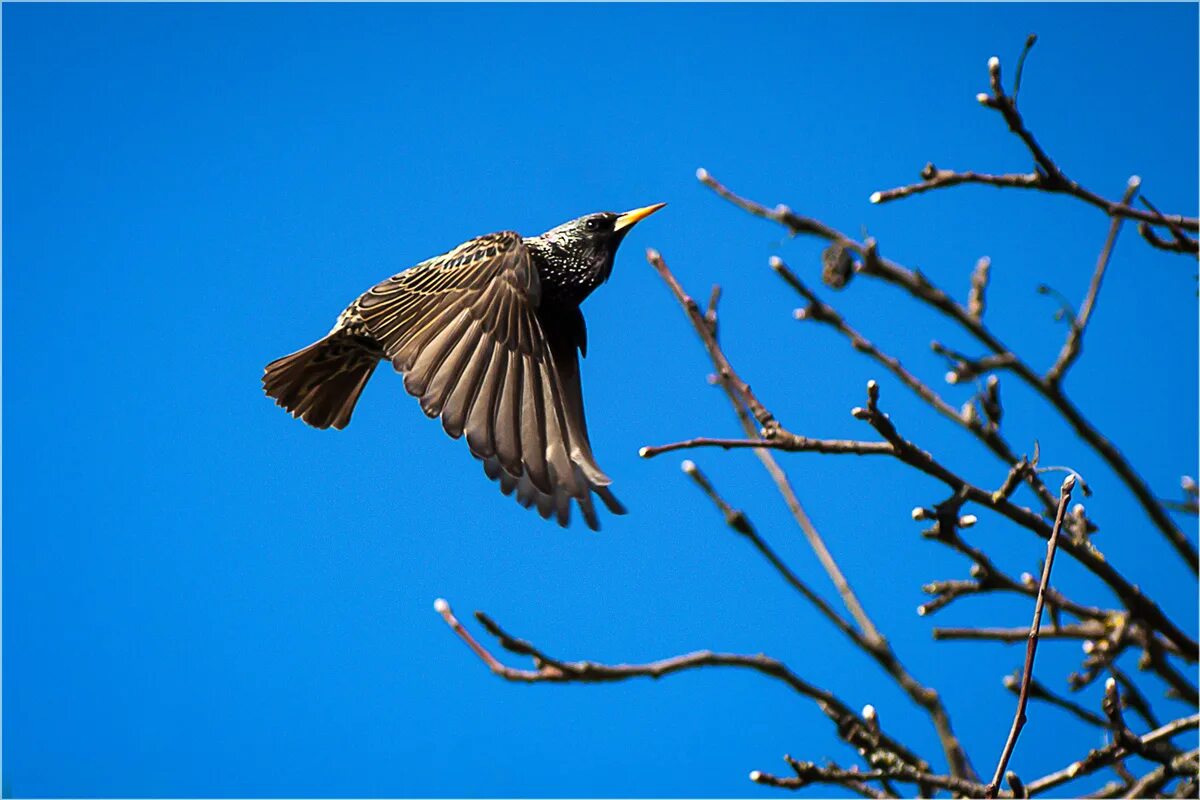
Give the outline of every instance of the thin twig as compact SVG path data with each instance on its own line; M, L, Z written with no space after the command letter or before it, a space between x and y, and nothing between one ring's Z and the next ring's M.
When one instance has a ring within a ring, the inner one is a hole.
M958 323L995 355L1008 359L1007 367L1054 406L1088 445L1095 449L1131 490L1155 525L1194 571L1200 571L1200 560L1195 547L1169 516L1163 505L1117 447L1093 426L1062 390L1061 386L1050 384L1030 366L1020 359L965 308L932 283L924 274L907 268L880 256L873 238L861 243L820 221L799 215L783 204L772 209L737 195L714 179L706 170L699 170L698 178L720 196L751 214L778 223L794 234L807 234L838 244L859 255L862 260L856 272L873 276L899 287L918 300L936 309Z
M1200 762L1200 749L1194 749L1177 756L1168 763L1161 765L1148 773L1131 785L1123 796L1130 798L1141 798L1155 795L1169 781L1176 776L1180 775L1195 776Z
M863 782L891 780L927 787L932 790L945 790L964 797L981 798L986 787L979 782L919 770L909 765L896 764L866 772L841 769L835 766L820 767L810 762L803 762L786 758L796 775L792 777L780 777L757 770L750 773L750 779L758 784L787 789L798 790L816 784L840 785L864 796L875 797L886 797L890 795L863 792L863 788L870 789Z
M871 646L867 638L795 574L764 540L744 512L731 506L719 493L711 481L693 461L685 460L682 465L683 470L720 511L729 527L750 541L783 578L844 634L860 647L869 651Z
M651 458L675 451L699 448L742 449L779 449L791 452L812 452L828 454L893 455L893 448L885 442L871 442L851 440L814 439L800 436L789 436L779 439L730 439L702 437L655 446L640 447L639 455L644 458Z
M934 190L967 183L983 184L1001 188L1018 188L1071 195L1102 210L1111 217L1120 217L1137 220L1149 225L1159 225L1195 231L1200 230L1200 220L1176 215L1169 216L1145 211L1132 207L1127 200L1115 202L1102 197L1069 178L1041 146L1026 125L1017 107L1016 94L1009 96L1004 92L1000 79L1000 61L993 56L988 63L991 93L980 93L975 98L981 105L999 112L1013 134L1020 138L1034 159L1037 168L1032 173L989 174L970 171L962 172L938 169L931 162L921 171L921 182L873 193L869 202L879 204ZM1020 64L1024 63L1024 52Z
M1077 479L1072 473L1061 484L1059 505L1051 535L1047 543L1045 561L1032 621L1028 634L1028 641L1017 708L1012 726L992 780L988 786L987 798L995 798L999 791L1000 784L1020 733L1026 722L1026 711L1040 629L1041 618L1045 600L1045 590L1048 585L1059 538L1068 504Z
M447 624L488 667L492 672L509 681L524 683L609 683L644 677L656 679L687 670L708 667L727 667L749 669L779 680L801 695L814 701L818 707L835 725L842 738L868 756L878 752L890 753L899 761L924 772L929 771L929 765L903 744L868 724L847 705L831 693L803 680L781 662L764 655L746 655L700 651L647 663L611 665L588 661L569 662L550 657L531 643L510 636L485 614L476 611L476 619L508 651L531 658L536 669L518 669L504 665L475 639L456 618L447 602L439 598L433 606Z
M1081 354L1083 336L1095 307L1102 282L1123 221L1122 217L1117 216L1112 218L1107 236L1099 257L1083 302L1078 313L1069 320L1069 331L1065 342L1055 362L1045 375L1045 380L1053 386L1059 384L1067 372ZM1140 178L1134 176L1129 179L1122 202L1127 205L1131 202L1140 185Z
M648 262L659 274L679 303L702 341L718 375L718 379L729 398L748 436L766 438L778 428L778 423L753 393L748 384L735 373L717 339L717 293L711 297L707 313L700 315L698 305L686 292L657 251L648 248L646 255ZM765 448L752 445L736 445L753 447L781 493L807 541L833 583L847 609L867 636L876 639L882 638L818 532L801 505L786 477ZM664 451L643 447L639 453L644 457L650 457ZM761 428L754 432L750 418Z
M1011 628L942 627L933 629L932 635L935 640L946 641L991 641L1010 644L1028 641L1029 627ZM1079 623L1044 629L1040 631L1040 637L1044 640L1090 640L1104 635L1107 627L1101 622L1089 620Z
M863 797L872 798L887 798L896 796L872 787L863 781L882 780L888 777L883 770L874 770L867 772L843 769L834 765L823 767L807 762L801 762L788 758L789 763L797 774L793 777L781 778L756 770L750 773L750 780L759 784L778 788L797 789L816 784L838 785L848 789Z
M969 431L1002 461L1012 467L1020 461L994 425L985 424L976 417L968 417L947 402L931 388L906 369L898 359L885 353L844 320L841 314L824 302L778 257L771 257L770 266L789 286L808 302L808 306L795 312L797 319L809 320L829 326L844 336L855 350L866 355L882 365L907 387L936 411ZM1030 470L1022 474L1048 510L1053 511L1055 499L1034 471ZM977 309L976 317L982 314L983 302L980 298L976 303ZM987 280L975 278L973 284ZM982 299L982 287L977 294Z
M888 671L910 698L929 714L945 753L953 776L974 780L976 774L951 725L950 718L937 692L922 685L905 668L886 639L876 628L860 604L823 541L803 510L783 472L769 455L767 447L755 446L755 450L775 482L817 556L835 584L847 607L858 622L869 645L867 652ZM693 327L701 338L718 373L718 377L740 416L743 407L762 427L759 433L763 440L772 441L777 437L784 437L792 449L810 446L812 441L783 430L779 423L732 368L715 337L715 330L707 318L699 314L697 305L674 276L658 252L652 249L647 251L647 260L658 272L683 308ZM855 443L867 447L863 452L886 452L880 443ZM648 457L662 451L643 447L641 455ZM853 447L831 452L856 452ZM748 419L742 422L748 427Z
M1028 695L1030 700L1038 700L1059 707L1083 721L1101 728L1107 727L1105 718L1060 695L1051 691L1035 678L1031 678L1028 687ZM1006 675L1003 680L1004 686L1019 697L1021 686L1020 678L1016 675ZM1041 637L1045 637L1049 631L1042 631Z
M1074 762L1062 769L1026 784L1030 796L1036 796L1066 783L1111 765L1131 754L1119 744L1114 742L1101 748L1090 751L1085 757ZM1159 742L1168 741L1176 735L1200 727L1200 714L1194 714L1189 716L1178 718L1140 737L1141 746L1152 746Z

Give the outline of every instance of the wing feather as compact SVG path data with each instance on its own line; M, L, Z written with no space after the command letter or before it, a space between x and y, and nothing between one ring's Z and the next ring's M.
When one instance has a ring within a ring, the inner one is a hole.
M499 396L493 431L495 438L497 456L502 466L512 475L519 476L523 473L520 448L521 398L523 377L522 358L518 353L509 352L504 383Z
M378 284L358 299L352 309L398 371L405 373L404 388L419 399L425 414L441 417L446 433L456 438L464 435L471 453L482 461L486 475L499 483L500 491L566 527L574 501L589 527L599 529L593 493L615 514L625 511L607 487L611 482L594 461L584 420L578 358L586 344L582 317L577 310L542 307L540 278L526 246L516 233L505 232L477 238Z
M484 335L481 327L477 324L474 329L477 333L468 353L469 360L462 370L462 378L446 400L442 418L444 430L455 439L461 437L466 427L469 416L476 401L480 396L485 377L489 369L495 347L494 343Z
M421 399L422 406L428 416L435 417L443 413L447 400L463 378L468 364L479 348L479 343L483 335L479 321L470 321L468 316L469 323L433 375L426 392ZM443 418L443 426L447 422Z
M452 322L436 330L415 360L411 369L406 375L404 380L406 391L421 399L426 395L431 381L441 365L454 349L470 323L470 317L462 311ZM435 417L438 412L432 412L427 408L425 412Z
M494 434L494 421L497 415L498 403L507 369L508 353L499 344L491 343L492 353L486 374L480 388L479 395L471 409L466 426L466 436L470 451L479 458L484 459L485 467L490 463L495 463L499 468L499 462L495 459L496 449ZM489 474L490 479L496 480L498 476Z
M544 404L544 388L539 366L529 355L517 355L517 359L523 364L522 377L520 440L521 458L530 481L542 493L553 493L552 477L547 464L548 447L552 447L553 435L546 425L546 410Z

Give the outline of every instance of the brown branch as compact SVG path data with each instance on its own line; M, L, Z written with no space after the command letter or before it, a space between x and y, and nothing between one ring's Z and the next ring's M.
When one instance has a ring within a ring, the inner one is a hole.
M1031 782L1025 785L1031 797L1111 765L1129 756L1130 752L1117 743L1113 742L1101 748L1090 751L1085 757L1074 762L1062 769ZM1141 746L1151 746L1159 742L1164 742L1181 733L1200 727L1200 714L1192 714L1172 721L1140 737Z
M919 770L908 765L898 764L865 772L854 770L845 770L833 765L822 767L810 762L800 761L784 756L796 775L792 777L780 777L756 770L750 773L750 779L758 784L787 789L796 790L819 784L843 786L865 797L886 797L893 796L868 786L865 782L890 780L949 791L961 796L976 798L983 797L984 785L978 782Z
M1140 798L1152 796L1158 793L1166 783L1177 776L1195 777L1200 766L1200 749L1194 749L1173 758L1170 762L1159 766L1131 785L1123 796L1131 798ZM1178 796L1193 797L1195 785L1194 780L1188 788L1188 793Z
M1012 644L1029 641L1029 627L1009 628L943 627L933 629L932 635L935 640L944 641L990 641L1007 644ZM1079 623L1043 629L1039 632L1041 639L1070 640L1089 640L1105 635L1106 627L1103 623L1089 620Z
M950 580L934 581L921 587L926 594L934 595L934 599L918 607L917 613L922 616L930 615L961 598L1004 590L1036 598L1038 588L1036 582L1019 581L999 570L983 551L966 543L956 532L961 523L949 524L943 520L944 513L932 512L938 516L938 525L922 533L926 537L942 543L974 561L970 570L972 580ZM1052 587L1047 587L1045 595L1047 605L1054 614L1069 613L1082 620L1094 621L1091 629L1102 632L1114 617L1121 617L1122 613L1076 603ZM932 636L936 639L991 639L999 641L1022 641L1027 633L1027 629L934 628ZM1072 631L1072 626L1063 626L1057 622L1049 632ZM921 518L925 518L929 512L925 509L914 509L914 515L921 511ZM967 515L960 520L972 520L974 515Z
M1122 702L1115 678L1109 677L1105 683L1102 707L1108 721L1108 726L1112 734L1114 742L1129 752L1167 766L1180 752L1169 742L1165 741L1152 744L1145 744L1128 727L1125 722L1122 709Z
M1028 695L1030 700L1038 700L1059 707L1083 721L1101 728L1105 728L1107 724L1105 718L1060 695L1051 691L1035 678L1031 678L1028 687ZM1019 697L1021 686L1020 678L1016 675L1006 675L1003 680L1003 685ZM1047 632L1043 631L1043 638Z
M966 309L933 284L922 273L908 269L879 255L873 238L860 243L820 221L798 215L784 204L772 209L734 194L701 169L697 176L717 194L752 214L778 223L794 234L809 234L841 245L862 257L857 273L870 275L902 288L918 300L938 310L959 324L996 355L1012 359L1008 367L1056 408L1081 438L1101 456L1131 490L1155 525L1194 570L1200 571L1200 559L1194 546L1170 518L1162 504L1116 446L1099 432L1082 414L1058 385L1051 384L1019 358Z
M1053 531L1043 518L1027 508L1017 506L1007 499L988 492L968 482L937 461L932 455L900 436L890 418L877 409L878 387L873 380L868 385L868 404L866 408L854 408L851 414L870 423L895 449L895 458L941 481L966 500L988 507L1048 541ZM1185 633L1151 600L1136 586L1132 584L1086 539L1064 538L1058 545L1109 586L1135 617L1143 618L1150 627L1159 631L1178 647L1181 655L1193 663L1197 658L1197 644ZM778 437L786 439L787 432L781 430Z
M708 667L724 667L749 669L783 682L799 694L815 702L818 707L835 725L841 738L868 757L889 754L897 760L926 773L930 766L901 743L869 724L833 694L803 680L781 662L764 655L746 655L700 651L642 664L623 664L611 665L588 661L567 662L549 656L529 642L511 637L483 612L475 612L476 619L506 650L532 659L535 669L516 669L503 664L475 639L457 619L446 601L439 598L433 606L447 624L488 667L495 674L509 681L524 683L609 683L644 677L656 679L687 670Z
M891 456L943 482L963 498L990 508L1047 540L1051 534L1051 528L1039 515L971 484L944 466L930 455L899 435L890 419L876 408L879 386L873 380L868 384L869 396L868 408L854 408L853 415L869 422L891 446ZM1189 661L1197 659L1197 644L1167 617L1155 603L1143 594L1140 588L1131 584L1085 539L1065 538L1060 546L1112 588L1129 610L1165 635ZM771 422L771 427L763 432L772 449L801 452L810 449L810 440L787 431L755 398L755 402ZM713 363L721 363L728 374L736 376L717 344L707 332L695 303L681 301L690 316L695 312L693 323L712 352L716 353ZM652 250L648 256L669 277L668 284L679 292L683 291L658 254ZM731 384L749 391L749 387L739 378ZM681 297L691 300L684 292Z
M920 173L920 182L875 192L870 195L869 200L872 204L882 204L931 191L963 184L980 184L1003 188L1042 189L1042 177L1038 172L1024 173L993 174L970 171L960 171L941 169L930 162L923 167Z
M683 307L685 312L701 337L721 379L730 382L738 395L764 432L778 426L776 420L752 392L748 384L739 377L717 343L715 337L695 300L685 292L682 286L666 266L661 256L656 250L648 249L646 254L647 260L656 270Z
M1169 684L1174 695L1194 706L1200 704L1200 696L1195 685L1176 670L1171 664L1166 655L1164 643L1152 637L1149 641L1139 643L1144 647L1142 662L1165 680Z
M912 700L928 713L938 734L952 774L957 777L974 778L976 773L952 728L949 716L937 692L924 686L907 672L887 640L875 627L860 604L823 541L800 505L785 475L763 447L756 447L756 452L768 470L817 556L833 581L851 613L859 623L869 647L866 651L881 664ZM647 261L655 268L674 295L706 347L721 382L745 426L750 424L742 415L743 408L763 426L759 436L773 443L778 437L786 441L785 449L804 449L813 441L784 431L774 417L752 393L748 384L738 376L725 356L715 336L715 325L705 316L699 314L697 305L674 276L658 252L652 249L647 251ZM873 447L884 453L883 443L856 443ZM643 447L642 454L647 457L653 453ZM853 448L830 452L856 452Z
M1144 224L1186 229L1195 232L1200 229L1200 220L1179 215L1170 216L1143 211L1130 205L1130 197L1114 202L1102 197L1069 178L1041 146L1026 125L1017 107L1015 91L1011 97L1005 93L1000 80L1000 61L993 56L988 63L991 94L981 93L975 97L979 103L1000 113L1011 132L1021 140L1034 159L1036 166L1034 172L1019 174L989 174L970 171L960 172L939 169L930 162L921 170L921 182L873 193L869 202L879 204L930 191L967 183L987 185L1000 188L1015 188L1071 195L1102 210L1110 217L1138 220ZM1021 59L1022 64L1030 46L1033 37L1027 43Z
M1147 197L1143 196L1139 199L1171 232L1173 239L1169 243L1159 238L1149 224L1143 222L1139 223L1139 232L1147 242L1156 248L1179 253L1196 254L1200 249L1200 242L1190 237L1173 221L1164 216Z
M1000 570L983 550L966 542L959 533L960 529L974 526L977 521L975 515L961 515L962 506L968 498L964 492L956 491L950 498L931 509L919 507L912 511L913 520L934 519L935 525L922 532L923 536L948 546L971 560L970 581L936 581L922 587L926 593L935 595L935 599L918 607L918 614L923 616L933 613L961 597L997 591L1010 591L1036 598L1038 589L1037 582L1026 573L1019 581ZM1056 614L1063 612L1071 614L1082 620L1095 620L1106 624L1121 613L1074 602L1052 587L1047 587L1045 595L1047 605L1055 616L1055 628L1060 627ZM1020 470L1032 467L1024 458L1012 470L1000 490L992 494L992 499L1007 498L1011 492L1007 485L1017 483ZM1035 444L1035 460L1038 453Z
M1045 380L1052 385L1058 385L1071 367L1081 354L1083 336L1095 307L1102 282L1123 221L1122 217L1117 216L1112 219L1106 239L1098 260L1080 311L1069 319L1069 329L1067 337L1057 359L1045 375ZM1129 179L1122 201L1126 206L1131 202L1140 185L1140 180L1136 175Z
M828 454L891 455L893 448L885 442L872 442L844 440L815 439L799 436L789 435L781 438L759 439L728 439L701 437L662 445L641 447L638 454L644 458L651 458L667 453L688 449L704 448L739 449L778 449L793 452L814 452Z
M1145 722L1152 728L1160 727L1161 723L1151 707L1149 702L1141 691L1123 670L1113 664L1108 668L1110 672L1124 691L1123 695L1126 705L1140 715Z
M1078 691L1094 682L1100 675L1111 671L1111 667L1126 651L1133 643L1133 630L1125 617L1117 617L1107 634L1083 644L1083 650L1086 655L1081 672L1073 672L1067 676L1068 684L1073 691Z
M808 306L795 313L796 318L828 325L847 339L853 348L881 364L903 384L939 413L969 431L1003 462L1013 467L1019 461L994 424L985 424L976 416L968 416L951 406L932 389L904 367L898 359L885 353L844 320L841 314L825 303L778 257L771 257L770 266L789 286L808 302ZM1049 510L1053 511L1055 499L1034 471L1030 470L1022 474ZM982 314L982 298L976 302ZM975 278L976 283L987 280Z
M999 791L1000 784L1020 733L1026 722L1026 711L1040 629L1041 618L1045 601L1045 589L1048 584L1066 511L1076 480L1073 473L1067 477L1061 485L1058 509L1053 528L1047 546L1045 561L1032 621L1028 634L1028 642L1017 708L1012 726L992 780L988 786L987 797L995 798Z
M866 780L881 780L887 776L881 771L862 772L855 770L844 770L836 766L820 767L807 762L795 762L798 775L794 777L781 778L756 770L751 772L749 776L752 781L759 784L778 788L797 789L816 784L837 785L850 790L863 797L872 798L889 798L893 795L875 788L864 782Z
M712 294L707 313L701 316L697 305L671 272L658 252L649 248L646 254L648 262L659 274L679 303L702 341L718 375L718 379L730 400L748 437L767 438L779 425L752 392L748 384L737 376L717 341L716 305L720 294ZM807 541L833 583L846 607L866 635L873 638L882 638L797 498L786 476L765 448L755 447L756 453L778 488ZM643 448L642 457L649 457L653 452ZM751 417L761 428L755 432Z
M749 540L785 580L816 608L824 616L855 644L869 653L872 645L865 635L858 630L796 575L765 541L742 510L733 508L718 492L707 476L691 460L685 460L682 465L683 470L697 485L722 514L727 525L737 533Z
M1195 254L1200 251L1200 242L1189 237L1177 237L1169 241L1159 237L1148 223L1140 222L1138 226L1138 232L1146 242L1157 249L1184 254Z

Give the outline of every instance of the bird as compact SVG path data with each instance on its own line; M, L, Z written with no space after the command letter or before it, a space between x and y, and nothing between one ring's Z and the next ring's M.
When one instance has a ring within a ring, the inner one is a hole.
M345 429L363 389L381 360L388 359L427 416L440 419L446 434L456 439L464 437L471 454L482 462L485 474L522 505L567 528L574 500L589 528L600 530L593 493L613 515L627 512L610 488L611 480L599 467L592 453L584 414L579 357L587 354L587 331L580 304L611 275L618 246L635 224L666 206L659 203L620 213L598 212L573 219L536 236L524 237L510 229L477 237L376 284L348 305L327 335L307 347L268 363L262 377L263 390L277 405L316 429Z

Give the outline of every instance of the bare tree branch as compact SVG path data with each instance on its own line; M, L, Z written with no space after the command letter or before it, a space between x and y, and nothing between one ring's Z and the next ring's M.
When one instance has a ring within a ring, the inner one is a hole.
M1037 780L1025 784L1031 797L1037 795L1108 766L1129 755L1128 751L1115 742L1101 748L1091 751L1083 758L1070 764L1066 767ZM1179 734L1200 727L1200 714L1192 714L1172 721L1140 737L1141 746L1149 746L1159 742L1166 741Z
M1020 733L1026 723L1026 710L1040 630L1041 618L1045 601L1045 591L1048 584L1066 511L1076 480L1073 473L1065 479L1061 487L1057 513L1052 531L1048 541L1042 576L1031 625L1028 634L1028 642L1017 708L1012 727L992 780L988 786L987 797L993 798L998 795L1001 780L1005 773L1011 756Z
M1077 315L1071 315L1068 336L1058 357L1046 374L1045 380L1053 385L1059 384L1069 369L1078 358L1082 350L1082 339L1095 307L1102 282L1119 232L1123 221L1122 217L1117 216L1112 219L1107 237L1101 252L1084 300ZM1141 180L1135 175L1129 179L1122 203L1128 205L1136 194Z
M932 389L903 367L899 360L883 352L847 323L839 313L824 302L777 257L772 257L770 266L787 284L808 301L808 306L795 312L796 318L828 325L848 339L853 348L878 362L936 411L972 433L999 458L1011 467L1018 463L1018 459L1000 433L997 425L985 423L976 416L964 414L945 401ZM1024 476L1049 510L1054 509L1055 499L1034 471L1025 471ZM976 317L982 313L982 300L976 300L979 312Z
M659 678L683 671L705 667L726 667L750 669L783 682L799 694L815 702L818 707L835 725L841 738L867 756L884 753L923 772L929 771L929 765L904 745L870 725L833 694L803 680L778 660L762 655L746 655L700 651L647 663L610 665L588 661L567 662L551 657L530 643L510 636L485 614L477 611L475 617L504 649L532 659L535 669L518 669L504 665L475 639L455 617L447 601L439 598L433 605L447 624L488 667L495 674L512 682L595 683L617 682L642 677Z
M967 183L981 184L1001 188L1018 188L1071 195L1102 210L1111 217L1137 220L1148 226L1157 225L1197 232L1200 228L1200 220L1179 215L1169 216L1154 212L1145 212L1130 205L1131 198L1127 197L1118 202L1107 200L1070 179L1041 146L1026 125L1017 107L1017 90L1010 96L1005 93L1000 78L1000 60L993 56L988 63L991 94L981 93L976 96L978 103L1001 113L1011 132L1022 141L1034 159L1034 172L1013 174L991 174L966 171L941 170L929 163L921 171L921 182L873 193L869 202L880 204L926 192ZM1025 58L1036 37L1030 37L1019 61L1018 76Z
M1059 384L1053 384L1018 357L966 309L933 284L922 273L908 269L879 255L873 238L861 243L820 221L799 215L783 204L772 209L734 194L704 170L699 170L698 178L720 196L752 214L778 223L794 234L808 234L840 245L862 258L856 273L873 276L904 289L914 298L939 311L956 322L996 355L1006 359L1007 367L1054 406L1073 428L1110 466L1131 490L1155 525L1194 570L1200 572L1200 560L1195 547L1170 518L1162 504L1116 446L1096 429L1066 395Z
M937 731L953 775L957 777L974 778L975 772L951 725L950 718L937 692L924 686L908 673L886 639L880 634L861 607L819 536L795 501L794 507L802 526L809 534L810 543L838 587L848 607L861 622L868 653L881 664L912 700L928 713ZM647 250L647 261L655 268L681 305L703 342L737 409L739 396L744 402L746 409L763 425L760 435L769 442L778 437L786 438L793 447L801 447L811 441L784 431L775 418L752 393L748 384L737 376L715 337L715 329L699 312L696 304L671 272L660 254L654 250ZM649 457L657 453L652 448L641 448L642 457ZM777 479L777 484L787 497L791 487ZM855 452L849 448L840 452Z
M884 368L931 410L971 433L970 452L931 453L899 430L920 431L920 420L896 421L880 407L880 384L868 381L866 404L850 412L875 432L869 440L812 438L790 431L731 364L718 340L720 287L714 285L703 308L687 293L656 250L646 253L701 341L741 429L740 438L701 437L641 448L643 458L676 451L749 449L762 464L842 601L828 600L785 562L742 510L730 504L692 460L682 467L735 532L746 539L785 582L889 675L914 703L929 715L945 756L945 773L934 769L909 745L884 733L873 705L856 712L833 694L800 678L781 662L766 656L702 651L637 665L558 660L530 643L510 636L480 611L475 617L503 649L531 661L531 668L509 667L459 623L444 600L434 604L444 620L492 672L511 682L585 683L612 682L713 666L751 669L779 681L815 703L864 761L853 767L785 758L793 774L750 773L756 783L787 789L836 786L868 799L898 797L913 787L919 796L1026 797L1042 795L1101 769L1111 769L1116 779L1087 796L1194 796L1200 785L1200 752L1171 739L1200 727L1200 714L1160 723L1158 710L1120 660L1137 657L1139 670L1162 680L1163 697L1200 704L1193 667L1200 658L1193 620L1175 621L1097 547L1093 535L1100 529L1082 503L1068 508L1075 487L1090 497L1090 488L1070 469L1044 465L1035 439L1031 455L1017 453L1001 432L1011 374L1034 390L1116 474L1138 501L1150 523L1197 574L1200 570L1196 546L1167 512L1196 513L1200 487L1185 477L1183 501L1160 500L1117 447L1087 419L1062 388L1065 377L1079 359L1123 221L1132 218L1149 244L1172 252L1197 253L1197 219L1163 214L1143 196L1134 208L1141 182L1132 177L1120 201L1109 201L1068 178L1028 129L1016 105L1025 61L1036 37L1030 36L1018 62L1011 95L1004 93L998 58L988 61L990 93L978 95L979 102L998 112L1034 159L1031 173L954 172L927 165L919 183L873 194L871 202L885 202L963 183L1061 193L1102 209L1111 221L1080 307L1049 286L1038 291L1054 296L1069 327L1053 364L1043 372L1008 347L986 324L991 261L981 257L970 273L965 302L960 303L919 272L880 256L878 244L864 233L861 241L782 205L771 208L738 196L700 169L696 176L720 196L749 213L826 242L819 265L822 282L836 292L862 274L900 288L924 307L935 311L975 340L966 347L933 339L931 349L947 361L946 383L975 385L974 394L960 408L849 323L777 257L770 266L806 303L794 316L828 326L857 350ZM931 522L920 535L962 555L970 563L967 576L925 581L920 616L997 591L1034 599L1033 620L1027 627L962 626L932 628L933 639L1027 643L1023 667L1003 683L1018 698L1012 724L990 782L980 782L937 691L913 678L873 621L801 503L776 454L887 455L902 469L931 477L948 492L913 507L912 520ZM1084 754L1061 769L1027 783L1008 767L1025 725L1030 701L1053 705L1110 735L1112 743ZM980 523L975 506L989 510L983 524L1006 520L1046 541L1040 576L1002 571L972 528ZM1037 648L1041 640L1082 642L1082 665L1065 677L1070 690L1079 691L1104 678L1103 716L1033 678ZM1071 598L1050 582L1054 559L1062 549L1117 598L1095 603L1073 585ZM1005 464L986 484L970 483L953 465L977 461L976 442ZM1048 488L1043 476L1050 471L1070 472L1056 494ZM1152 731L1140 736L1128 726L1124 711L1136 713ZM1139 521L1118 520L1119 534L1136 535ZM1036 509L1024 506L1023 485L1037 497Z

